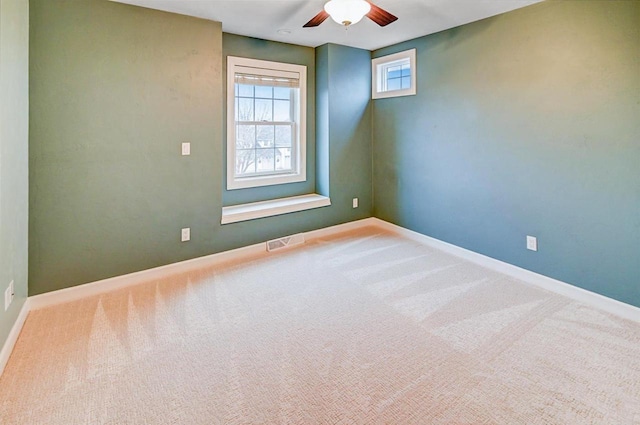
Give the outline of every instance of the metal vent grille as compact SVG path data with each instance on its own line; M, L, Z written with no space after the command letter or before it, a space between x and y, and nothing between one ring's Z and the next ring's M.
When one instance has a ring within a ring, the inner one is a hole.
M305 241L304 235L300 234L296 234L298 235L293 235L269 241L266 243L267 251L274 251L296 245L303 244Z

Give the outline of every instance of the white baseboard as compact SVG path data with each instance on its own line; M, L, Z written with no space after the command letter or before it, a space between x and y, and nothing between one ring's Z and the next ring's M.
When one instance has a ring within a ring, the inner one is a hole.
M264 243L253 245L219 253L153 268L80 285L33 296L30 297L30 310L36 310L51 306L113 291L119 289L162 278L168 275L186 272L194 269L211 266L224 262L248 257L266 251Z
M118 289L132 286L155 279L159 279L171 274L181 273L200 268L212 266L228 261L239 260L258 254L266 252L266 243L257 244L193 259L106 279L33 296L29 298L31 311L79 299L112 291ZM310 240L316 238L323 237L375 224L375 219L370 218L333 226L305 233L305 239Z
M435 248L536 286L559 294L626 319L640 323L640 308L635 307L577 287L465 249L398 226L376 218L367 218L305 233L305 239L310 240L333 235L369 226L375 226L395 233L415 241ZM1 375L14 347L29 312L38 309L112 291L118 289L135 285L148 281L162 278L170 274L180 273L199 268L211 266L233 260L241 260L267 251L265 242L254 245L141 271L30 297L26 301L0 353L0 375Z
M106 279L63 289L29 297L25 302L11 331L0 352L0 376L1 376L17 341L19 335L30 311L39 309L113 291L119 289L132 286L164 277L171 274L182 273L199 268L208 267L225 262L245 259L266 252L266 243L261 243L249 246L193 259ZM369 218L333 226L305 233L305 239L309 240L332 235L376 224L375 219Z
M21 309L17 319L12 328L0 352L0 376L2 375L17 341L29 313L30 309L30 300L27 298Z
M337 225L308 232L304 233L306 240L318 239L316 238L326 237L345 232L358 229L369 226L375 226L380 220L372 217L345 223Z
M546 276L498 260L419 233L373 217L371 224L390 231L422 244L435 248L482 266L520 280L524 282L564 296L587 305L595 307L622 318L640 323L640 308L610 298Z

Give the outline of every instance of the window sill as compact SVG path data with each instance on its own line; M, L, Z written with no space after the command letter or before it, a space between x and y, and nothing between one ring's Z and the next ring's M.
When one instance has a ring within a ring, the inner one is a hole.
M375 92L372 97L373 100L400 97L416 95L416 91L414 87L409 89L379 92Z
M329 198L318 194L310 194L305 195L266 201L231 206L222 208L222 217L221 224L228 224L279 215L323 207L332 205Z

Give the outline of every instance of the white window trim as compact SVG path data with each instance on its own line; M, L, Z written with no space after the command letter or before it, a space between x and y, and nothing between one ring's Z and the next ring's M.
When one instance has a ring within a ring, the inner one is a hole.
M237 205L233 206L223 207L221 224L228 224L296 212L323 207L332 205L329 198L318 194L309 194L298 196Z
M417 73L416 56L416 49L413 49L405 51L381 57L372 59L372 99L377 99L415 95L416 95L417 91L416 77ZM382 91L383 82L382 81L383 75L378 71L381 67L389 63L398 61L409 58L411 73L411 84L409 89L386 91Z
M307 160L306 151L307 79L307 66L228 56L227 63L227 161L226 165L227 177L227 190L231 190L306 181L306 164ZM300 90L298 110L299 123L296 127L299 148L295 149L297 170L291 173L262 176L240 177L235 177L235 151L236 147L235 136L235 77L236 69L242 69L242 67L256 68L257 73L264 70L265 75L280 75L290 73L299 74Z

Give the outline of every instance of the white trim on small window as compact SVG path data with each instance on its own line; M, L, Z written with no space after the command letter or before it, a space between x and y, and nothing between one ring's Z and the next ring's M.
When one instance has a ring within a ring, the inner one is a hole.
M416 76L417 72L416 61L416 49L409 50L378 58L372 60L372 98L377 99L412 95L416 95Z
M307 66L228 56L227 64L227 190L239 189L306 181L306 128Z

